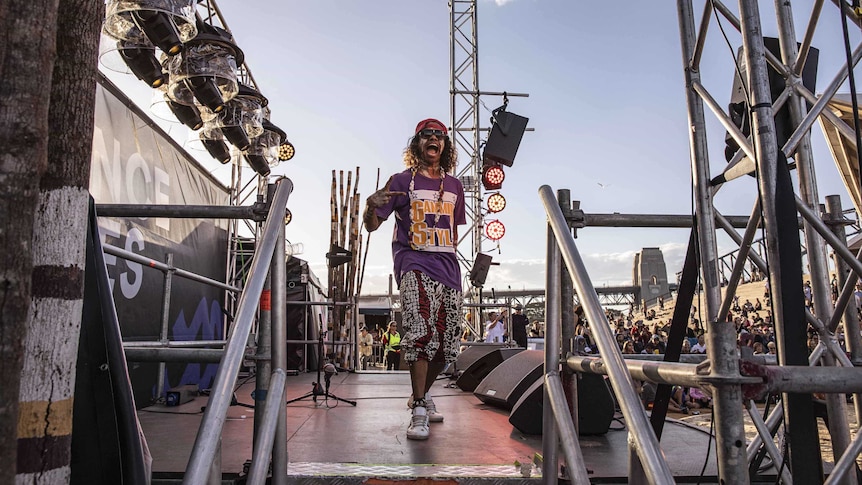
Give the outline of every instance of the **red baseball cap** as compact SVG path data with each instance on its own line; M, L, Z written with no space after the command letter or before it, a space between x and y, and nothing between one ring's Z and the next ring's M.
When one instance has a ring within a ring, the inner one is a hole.
M426 128L432 127L440 129L448 136L448 132L446 127L443 123L436 119L431 118L420 121L417 125L415 130L415 134L417 134L422 130Z

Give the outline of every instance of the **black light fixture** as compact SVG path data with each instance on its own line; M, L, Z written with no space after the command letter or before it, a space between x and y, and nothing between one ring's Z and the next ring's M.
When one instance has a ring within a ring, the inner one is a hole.
M244 156L251 167L260 175L264 177L270 175L270 168L265 158L260 155L256 155L245 153Z
M204 147L211 156L223 164L230 162L231 158L229 148L226 144L223 136L220 130L217 128L207 127L206 125L201 130L198 136Z
M128 41L121 40L117 42L117 49L122 59L136 77L146 83L153 88L158 88L164 85L167 79L161 65L155 55L155 49L152 45L144 44L135 44Z
M282 161L279 156L280 151L280 147L286 138L285 132L265 118L262 121L263 131L259 136L253 139L247 153L263 156L271 167L275 167Z
M249 148L251 143L250 140L242 126L237 125L228 126L222 127L221 130L227 140L241 151L245 151Z
M231 158L228 146L222 139L202 139L201 141L209 154L215 159L224 164L228 163Z
M196 0L107 0L106 13L103 31L112 38L138 44L153 44L171 57L181 53L183 43L195 37L198 32L195 13Z
M239 85L238 94L226 104L224 109L217 113L202 111L202 116L211 126L219 128L229 142L242 151L248 150L251 146L251 139L255 139L264 133L263 120L263 110L268 103L267 99L257 91L247 86ZM254 155L263 155L255 152Z
M168 63L169 82L168 94L174 102L186 105L200 104L215 113L219 113L225 108L225 104L236 96L240 90L237 80L237 66L243 63L243 53L234 43L231 35L226 30L200 22L198 26L199 34L185 43L184 48L179 54L171 58Z
M292 212L288 209L286 209L285 212L285 216L284 223L285 225L289 225L292 220Z
M182 44L176 24L171 19L169 15L163 12L152 10L139 10L131 12L131 15L135 22L144 32L152 43L158 47L166 54L172 56L179 54L182 49Z
M201 118L200 113L195 106L189 106L180 104L170 100L166 95L165 97L168 105L171 111L179 121L191 129L195 131L203 127L204 124Z

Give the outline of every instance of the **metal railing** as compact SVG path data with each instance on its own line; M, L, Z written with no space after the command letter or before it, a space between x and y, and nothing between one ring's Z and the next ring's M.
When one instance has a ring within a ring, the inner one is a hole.
M200 425L183 480L183 484L192 485L207 483L210 466L215 458L239 370L243 360L247 341L250 333L269 268L285 268L285 251L275 251L279 238L283 239L284 224L283 217L293 186L289 179L282 179L278 184L253 260L246 284L241 294L233 328L211 390L210 398ZM272 285L275 301L285 302L284 271L281 271L281 282L274 281ZM286 469L287 457L286 453L273 457L273 469ZM273 329L285 325L285 312L273 312ZM285 422L276 415L277 423L264 421L261 428L275 428L276 437L279 433L278 427ZM284 403L284 387L280 395L269 394L268 399ZM283 483L274 475L272 483ZM272 279L279 280L277 272ZM283 293L277 299L275 293ZM282 336L282 332L272 332ZM252 467L258 466L253 462Z
M591 325L592 332L605 363L612 386L629 429L632 454L630 469L638 461L650 483L672 483L673 479L670 469L661 452L658 441L650 425L640 399L635 390L632 379L618 349L596 292L591 283L565 218L550 187L541 186L539 192L550 226L548 237L546 320L545 371L545 406L553 411L553 421L547 418L543 424L543 453L545 457L543 475L548 480L556 475L556 433L551 429L556 423L562 436L561 442L569 470L577 483L587 483L583 460L577 458L580 452L577 436L570 415L568 420L559 414L568 415L567 406L554 405L552 396L562 395L562 387L559 383L559 354L562 323L561 312L560 255L571 275L575 290L581 298L581 303L588 321L607 323ZM638 474L629 473L629 478L636 481Z

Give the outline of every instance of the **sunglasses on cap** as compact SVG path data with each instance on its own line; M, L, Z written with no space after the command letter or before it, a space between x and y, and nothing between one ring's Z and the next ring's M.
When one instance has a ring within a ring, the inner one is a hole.
M429 138L433 135L439 138L445 138L447 135L443 130L426 128L427 129L420 130L418 134L423 138Z

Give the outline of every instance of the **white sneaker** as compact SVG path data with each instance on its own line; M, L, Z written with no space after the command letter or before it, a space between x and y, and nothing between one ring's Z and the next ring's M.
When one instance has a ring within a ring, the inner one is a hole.
M439 413L434 402L430 396L426 396L426 408L428 417L430 422L443 422L444 418L443 414Z
M419 440L426 440L430 435L430 431L427 411L426 407L420 406L413 407L411 421L408 427L406 435L408 439Z
M443 414L437 411L436 406L433 400L430 396L426 395L425 399L426 405L427 414L430 422L443 422L444 418ZM411 394L408 400L408 408L413 408L413 395Z

